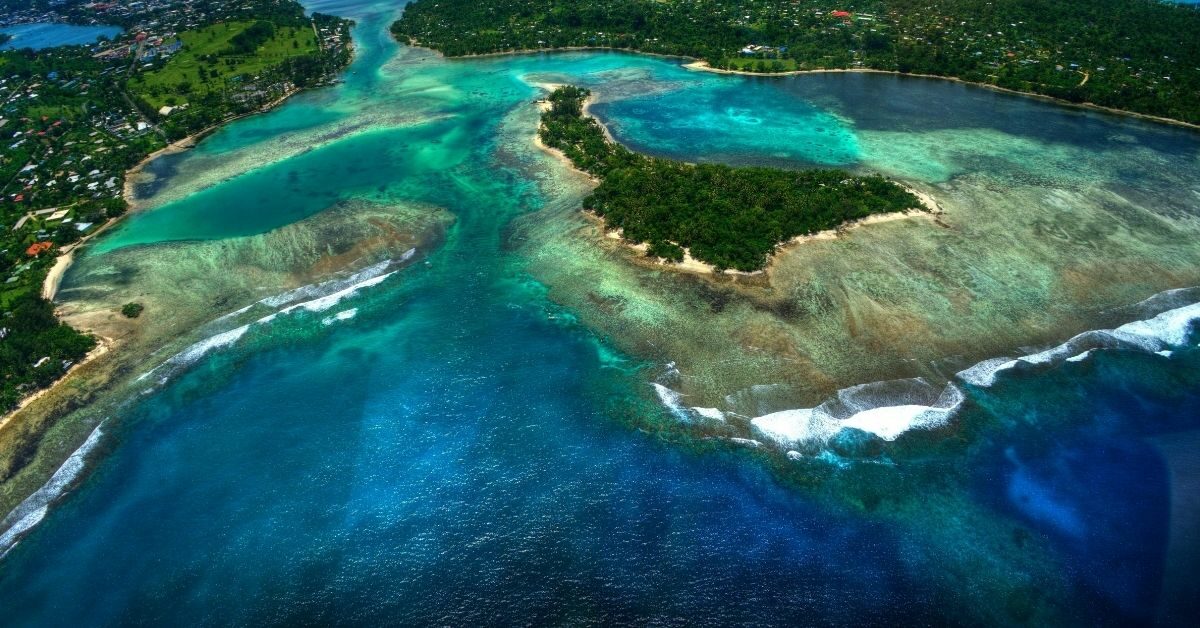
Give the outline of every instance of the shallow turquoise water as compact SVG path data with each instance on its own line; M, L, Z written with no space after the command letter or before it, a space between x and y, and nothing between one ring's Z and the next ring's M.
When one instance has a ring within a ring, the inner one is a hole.
M1 29L0 31L13 37L0 48L5 50L27 48L40 49L58 46L92 44L102 37L113 38L121 32L120 27L106 26L87 26L53 23L35 23L18 25Z
M526 81L585 83L603 96L595 108L621 140L647 152L683 158L879 169L928 184L977 168L992 168L1017 181L1049 169L1066 186L1175 186L1197 157L1196 136L936 82L861 76L731 84L727 78L691 73L668 61L618 54L565 54L443 63L420 51L397 50L384 33L391 11L348 1L313 8L360 17L358 60L342 87L304 95L275 112L234 124L192 152L156 165L164 179L146 187L153 210L136 216L87 254L100 261L116 250L177 240L217 240L270 231L349 199L430 203L453 210L459 222L429 259L349 298L329 312L293 314L252 328L239 343L214 353L104 423L94 473L0 562L0 623L11 625L166 623L678 623L699 618L715 623L1018 621L1047 604L1061 623L1148 622L1161 612L1165 588L1196 573L1188 553L1171 543L1196 523L1173 509L1196 479L1186 446L1199 424L1200 355L1186 348L1169 357L1117 352L1043 372L1006 374L992 389L971 389L961 441L904 444L880 464L853 466L832 456L816 489L794 486L772 461L744 449L646 433L657 411L648 398L644 365L574 323L526 273L510 223L548 203L521 158L506 150L513 112L537 93ZM894 133L990 133L1000 129L1004 150L944 153L884 141ZM1158 173L1143 156L1113 171L1059 157L1091 151L1145 155L1176 165ZM978 565L974 556L1025 552L1031 546L1039 561ZM873 515L869 503L919 503L895 516ZM974 590L985 592L986 608L961 608ZM328 314L352 309L354 317L325 325ZM1163 213L1195 211L1185 199Z

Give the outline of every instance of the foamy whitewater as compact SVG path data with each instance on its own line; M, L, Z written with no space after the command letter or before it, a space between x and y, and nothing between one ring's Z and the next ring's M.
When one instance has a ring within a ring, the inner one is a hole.
M1168 310L1150 319L1134 321L1109 330L1096 330L1084 332L1057 346L1043 351L1018 358L994 358L979 363L958 373L957 377L963 382L980 387L991 387L995 382L999 373L1017 368L1050 366L1066 361L1078 362L1087 359L1096 351L1107 349L1124 349L1170 356L1170 351L1188 344L1195 324L1200 317L1200 302Z
M181 370L189 367L214 350L234 345L254 327L270 323L280 316L302 311L317 313L328 310L364 289L379 285L395 274L395 270L387 270L398 264L411 260L417 250L411 248L396 260L386 260L343 278L307 285L267 298L215 319L208 327L214 326L246 313L258 305L279 309L252 322L212 335L189 346L138 377L139 382L158 372L157 385L162 385ZM348 320L357 314L357 307L322 319L322 325L327 326L335 322Z
M102 435L101 425L98 425L79 448L66 460L45 485L27 498L0 523L0 529L5 530L0 536L0 558L4 557L24 533L43 520L51 503L63 494L65 490L79 475L85 467L86 457L99 441Z
M945 426L952 420L964 401L963 391L952 381L930 398L935 389L923 379L868 383L840 390L835 397L816 407L780 410L748 419L752 433L785 449L818 450L844 430L857 430L871 434L885 441L893 441L912 430L931 430ZM978 387L991 387L1000 373L1016 368L1052 366L1064 362L1083 362L1100 350L1119 349L1147 352L1170 358L1173 350L1188 344L1195 324L1200 318L1200 302L1167 310L1151 318L1133 321L1113 329L1084 332L1055 347L1018 358L994 358L982 361L956 375L961 382ZM699 420L724 421L730 412L717 408L684 406L680 393L659 382L651 383L661 404L681 421L694 422ZM1146 300L1140 306L1183 294L1189 290L1171 290ZM673 362L667 365L665 377L669 379L680 375ZM924 399L926 403L912 403L914 398Z

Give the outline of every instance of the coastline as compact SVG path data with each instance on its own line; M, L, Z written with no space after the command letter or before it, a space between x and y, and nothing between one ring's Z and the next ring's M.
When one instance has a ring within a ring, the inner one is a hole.
M41 295L52 303L57 294L62 280L74 261L75 253L91 240L116 225L131 213L138 210L134 189L134 178L150 163L163 156L185 152L195 146L208 135L231 123L244 118L268 112L279 106L295 95L304 91L328 86L318 85L310 88L296 88L255 110L231 117L183 138L149 154L125 172L122 195L129 207L126 213L108 220L94 231L78 241L62 249L42 283ZM56 415L71 405L72 400L56 394L73 384L82 367L94 363L103 356L114 357L121 343L116 339L97 336L98 345L49 386L33 392L23 398L16 407L0 416L0 432L21 424L20 415L40 400L49 398L51 406L40 410L39 414Z
M873 215L844 223L833 229L824 230L816 233L796 236L786 242L778 244L766 267L756 271L741 271L729 268L719 273L714 266L693 257L688 249L684 248L684 259L680 262L669 262L645 256L649 247L647 243L636 244L625 240L619 230L607 230L605 220L592 212L582 211L586 219L600 229L603 238L614 241L627 252L631 254L630 261L634 264L659 268L665 270L714 277L770 277L775 273L777 257L788 251L813 242L835 240L846 236L852 230L862 227L924 217L937 221L938 213L916 209L908 211Z
M123 197L128 205L130 212L138 210L134 189L137 184L134 178L138 175L152 162L162 157L182 153L193 148L209 135L234 122L245 118L269 112L281 105L294 96L305 91L325 87L329 85L319 85L309 88L294 88L273 101L265 104L259 109L233 116L225 119L178 140L150 154L126 171L123 188ZM109 222L120 220L123 216Z
M1038 93L1016 90L986 83L970 81L959 78L932 74L904 73L898 71L867 68L846 68L799 70L769 73L763 73L713 68L706 61L683 55L672 55L642 51L634 49L597 46L584 46L504 51L447 57L441 51L423 46L415 41L407 45L428 49L447 59L460 59L584 51L611 51L688 61L681 66L692 71L771 78L812 74L845 73L880 74L942 80L983 88L999 92L1033 98L1063 106L1100 112L1171 125L1200 131L1200 123L1195 123L1086 102L1080 103Z
M113 339L102 336L97 336L97 345L81 359L70 367L59 380L50 386L34 392L21 400L16 408L6 415L0 418L0 430L4 429L7 424L14 419L21 410L38 400L54 392L59 382L65 381L71 375L86 365L116 349L118 343Z
M1 521L15 507L45 483L78 448L79 424L68 425L65 420L73 412L96 400L100 391L112 386L118 377L128 372L131 349L138 349L139 341L129 331L142 323L108 313L108 318L118 318L125 330L114 333L110 326L101 332L86 322L72 324L97 338L97 346L49 385L22 398L16 407L0 415L0 505ZM151 162L161 157L189 150L210 134L235 121L271 111L299 93L328 87L338 83L357 57L357 48L352 41L347 44L349 53L346 63L329 80L304 87L294 87L275 99L251 111L231 116L189 135L145 156L124 173L122 196L127 205L127 212L106 221L88 235L62 249L42 283L42 296L53 303L65 274L75 261L75 253L92 239L116 225L127 215L141 209L135 197L135 180ZM62 321L65 314L55 305L55 317ZM91 424L83 435L91 434L95 426Z
M542 127L540 120L532 135L534 145L538 148L561 162L571 170L585 177L594 184L599 184L599 179L595 176L577 169L569 158L561 150L548 146L541 140L540 131ZM563 84L538 82L532 82L531 85L546 92L547 96L557 89L564 86ZM541 113L550 110L549 101L545 99L539 99L535 103ZM595 96L590 94L585 100L582 109L584 115L588 115L588 109ZM605 126L597 121L609 141L615 141Z

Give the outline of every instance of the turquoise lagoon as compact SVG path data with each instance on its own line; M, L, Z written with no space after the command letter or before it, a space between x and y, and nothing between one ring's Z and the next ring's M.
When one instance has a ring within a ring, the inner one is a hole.
M169 330L171 341L130 370L105 401L73 416L83 450L46 491L4 522L29 529L0 561L0 604L4 625L170 623L866 623L1178 623L1195 611L1195 514L1188 495L1196 480L1200 358L1188 334L1195 294L1199 282L1200 138L1188 131L1084 112L944 82L866 75L809 76L785 81L697 74L670 60L614 53L534 55L452 61L390 42L391 8L346 0L311 7L357 18L358 58L341 86L302 95L272 113L234 123L187 153L158 160L139 185L142 210L80 256L59 297L68 312L95 312L132 298L147 299L147 323ZM938 196L947 228L921 218L871 226L783 254L770 287L717 284L629 263L574 212L587 183L532 146L538 84L569 81L593 88L596 114L631 148L682 160L881 171ZM301 287L278 280L281 247L320 247L364 222L410 225L441 210L440 238L405 243ZM952 413L907 431L842 430L827 439L793 438L762 426L804 427L794 417L840 389L835 418L890 407L944 406L948 389L959 396ZM1151 320L1040 353L1082 331ZM1027 354L1039 357L969 366L991 356Z

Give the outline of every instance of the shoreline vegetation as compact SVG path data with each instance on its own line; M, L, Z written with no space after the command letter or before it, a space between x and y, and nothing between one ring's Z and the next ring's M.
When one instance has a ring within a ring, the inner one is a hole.
M1146 0L1104 0L1084 6L1056 0L1033 6L1010 0L934 0L932 5L914 0L871 0L842 8L814 1L759 0L732 6L709 0L691 2L635 0L503 0L483 6L463 0L418 0L409 5L391 30L402 41L436 50L449 57L588 49L628 51L694 60L693 69L760 76L783 76L813 72L876 72L944 79L1200 129L1200 45L1193 34L1200 25L1200 9Z
M778 249L813 238L825 237L870 220L917 211L937 211L937 203L927 195L918 196L905 187L878 176L854 176L839 170L788 170L756 167L740 168L709 164L694 165L640 155L621 146L587 110L592 93L579 87L541 84L540 88L553 90L541 104L542 112L536 143L591 177L597 186L583 202L584 209L604 222L605 232L649 256L684 271L720 274L730 271L745 274L762 273Z

